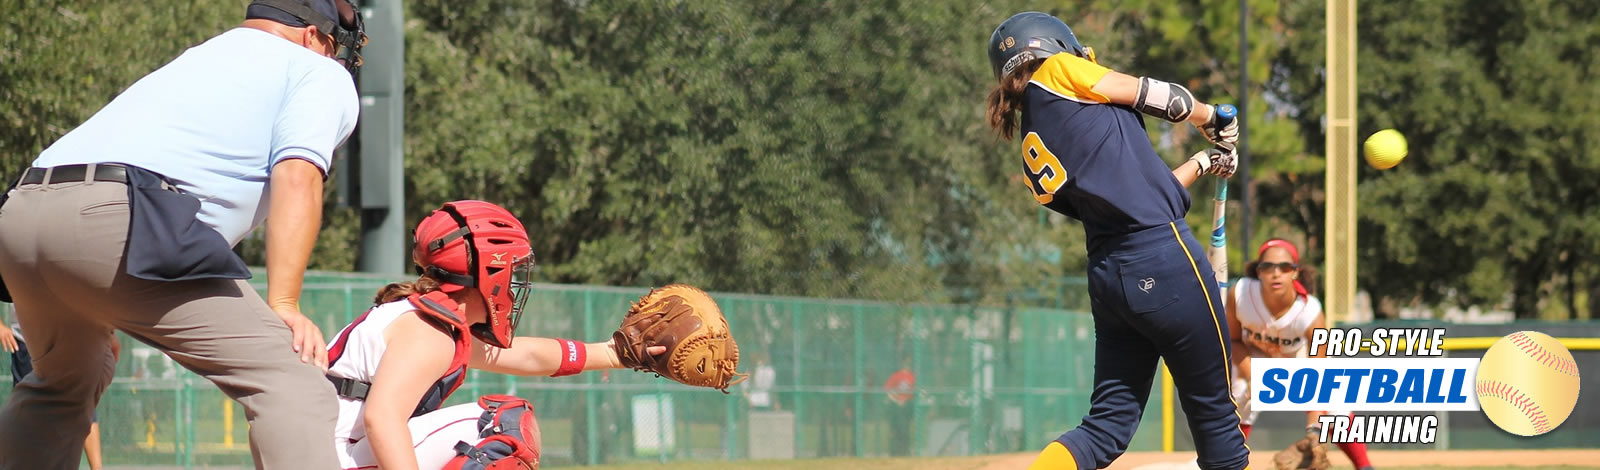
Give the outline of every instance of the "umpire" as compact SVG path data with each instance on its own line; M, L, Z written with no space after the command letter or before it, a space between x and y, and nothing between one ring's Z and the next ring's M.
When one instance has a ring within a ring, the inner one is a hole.
M338 412L332 386L323 376L326 354L322 332L298 308L302 277L320 227L323 187L334 151L355 128L359 106L353 78L365 40L358 12L350 0L256 0L247 7L245 22L196 46L133 84L88 120L45 149L0 201L0 300L14 300L19 321L28 334L34 370L18 384L0 412L0 469L76 469L95 406L113 377L112 330L117 330L161 350L186 368L206 378L246 408L255 467L270 469L330 469L338 466L330 441ZM266 228L268 295L264 301L246 282L251 273L231 248L267 218L273 222Z

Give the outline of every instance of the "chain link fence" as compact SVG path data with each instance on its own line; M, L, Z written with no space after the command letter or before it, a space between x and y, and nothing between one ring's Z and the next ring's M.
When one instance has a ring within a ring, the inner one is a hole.
M545 463L551 467L625 462L713 459L966 455L1037 448L1071 426L1087 411L1092 359L1092 324L1087 314L1053 309L926 305L713 293L727 316L740 346L741 369L752 377L725 393L680 385L648 374L625 370L586 373L570 377L514 377L475 371L446 405L470 402L482 394L509 393L533 400L541 422ZM211 385L143 344L121 335L124 347L115 380L98 407L107 465L148 465L198 468L250 466L244 410ZM537 284L519 334L601 341L609 338L627 307L647 289ZM368 307L379 287L397 278L347 273L315 273L307 278L301 306L330 338ZM1159 443L1145 439L1138 446L1151 450ZM1159 427L1157 413L1145 419Z
M911 304L713 293L727 316L740 346L741 369L752 377L726 393L689 387L630 370L585 373L569 377L513 377L474 371L448 404L467 403L484 394L507 393L529 398L535 405L542 429L545 463L553 467L649 461L960 455L1034 451L1078 422L1087 411L1092 386L1093 324L1085 310ZM189 468L249 468L250 462L245 412L211 385L144 345L119 335L125 346L116 377L98 409L107 464ZM519 334L602 341L610 336L628 306L646 289L538 284ZM329 338L368 306L378 288L393 278L341 273L319 273L307 279L303 305ZM1174 450L1194 448L1179 407L1163 411L1168 388L1158 379L1131 451L1163 450L1163 422L1171 422ZM1479 413L1452 413L1441 429L1450 448L1493 448L1505 446ZM1303 413L1264 413L1251 442L1268 449L1299 437ZM1541 439L1517 440L1516 447L1571 447L1577 434L1598 424L1585 396L1568 424ZM1552 324L1528 328L1511 325L1471 327L1474 335L1500 335L1521 329L1538 329L1556 336L1597 336L1595 324ZM1580 369L1600 370L1593 352L1577 353ZM1468 327L1452 326L1451 335L1469 334Z

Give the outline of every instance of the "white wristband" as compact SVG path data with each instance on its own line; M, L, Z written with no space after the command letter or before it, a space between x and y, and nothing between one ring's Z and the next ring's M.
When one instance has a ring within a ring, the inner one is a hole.
M1190 160L1196 162L1199 166L1201 175L1207 172L1212 163L1209 153L1203 151L1192 156L1191 156Z

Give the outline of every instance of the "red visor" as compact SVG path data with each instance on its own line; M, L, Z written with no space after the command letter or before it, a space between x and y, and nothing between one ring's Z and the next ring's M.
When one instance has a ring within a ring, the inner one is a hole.
M1301 262L1297 247L1287 240L1279 239L1270 239L1261 245L1258 251L1258 260L1262 257L1267 250L1274 247L1278 247L1286 250L1297 265ZM1297 294L1303 297L1309 297L1308 291L1298 279L1293 280L1293 286Z

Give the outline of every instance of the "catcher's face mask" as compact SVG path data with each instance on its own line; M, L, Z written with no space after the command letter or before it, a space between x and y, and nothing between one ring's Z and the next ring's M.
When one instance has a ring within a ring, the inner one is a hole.
M525 227L503 207L483 201L468 200L447 203L420 223L416 232L413 256L422 273L441 281L441 289L448 293L471 289L477 293L485 314L484 321L471 326L470 331L484 343L503 348L510 347L517 323L527 301L534 258Z
M532 270L535 265L534 255L530 253L526 258L518 261L512 272L512 279L510 285L512 297L512 308L508 315L509 330L507 335L514 334L524 314L527 301L531 297L532 287Z
M531 278L534 256L530 253L523 256L510 260L510 266L499 270L492 266L488 267L485 282L480 285L480 291L484 296L484 306L488 309L486 322L472 325L471 329L472 333L487 344L503 348L509 348L531 291Z

